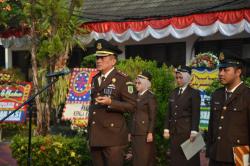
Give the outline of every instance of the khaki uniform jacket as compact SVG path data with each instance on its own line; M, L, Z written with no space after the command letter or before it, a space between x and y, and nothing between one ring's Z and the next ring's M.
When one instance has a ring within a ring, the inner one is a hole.
M199 91L194 89L189 86L188 85L182 95L178 96L179 88L175 89L170 96L169 101L168 110L165 121L165 129L169 129L171 135L172 134L185 133L189 133L193 130L198 131L200 116L200 95Z
M233 162L233 146L249 145L250 141L250 89L242 83L233 93L231 97L225 102L225 88L221 88L217 90L212 94L211 103L211 108L209 125L208 134L207 155L212 159L216 161L229 162Z
M137 99L137 104L136 111L137 112L133 113L131 124L131 134L134 135L145 135L148 133L154 133L155 124L157 108L157 104L156 99L152 93L148 89L142 96L138 96Z
M123 114L126 112L134 112L135 110L136 102L135 97L134 88L129 80L128 76L121 72L114 69L101 84L99 87L98 78L101 74L99 73L94 77L92 81L91 100L91 104L89 109L88 130L88 136L89 142L92 147L114 146L118 146L127 144L128 134L127 124L125 118ZM106 106L98 104L94 101L97 96L103 96L107 95L111 97L112 102L110 106Z

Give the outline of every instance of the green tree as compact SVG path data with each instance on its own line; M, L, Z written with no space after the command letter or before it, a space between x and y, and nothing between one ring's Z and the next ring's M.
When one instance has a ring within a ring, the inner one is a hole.
M7 30L6 29L11 27L12 28L23 26L21 20L25 19L24 18L24 14L22 13L21 2L18 0L0 0L0 32L3 31Z
M83 22L76 16L75 11L81 8L82 4L82 0L70 0L72 1L64 0L23 0L23 8L25 16L26 16L24 21L26 25L30 28L31 46L31 58L33 78L34 92L37 92L41 87L45 85L48 81L45 76L45 73L49 72L53 72L61 69L66 67L68 58L69 58L69 53L73 46L77 44L81 46L83 45L77 37L77 33L78 34L82 32L80 26ZM52 96L60 91L55 87L57 86L53 86L48 92L43 94L42 96L38 96L35 101L37 110L37 134L46 134L49 129L50 125L50 120L52 109L52 103L57 104L59 104L52 100L57 100ZM62 95L58 95L61 100L63 94L65 101L65 89ZM60 82L65 82L65 79L61 79Z

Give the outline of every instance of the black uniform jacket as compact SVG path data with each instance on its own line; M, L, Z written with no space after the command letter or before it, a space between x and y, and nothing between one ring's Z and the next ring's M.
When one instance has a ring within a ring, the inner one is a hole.
M208 134L207 155L212 159L218 161L229 162L233 162L233 147L238 146L245 145L249 146L250 140L250 89L242 83L233 93L231 97L225 102L225 88L221 88L217 90L212 94L211 103L211 108L209 124Z
M168 107L169 107L166 117L165 124L165 129L169 129L170 130L170 134L175 134L191 132L192 130L197 131L198 131L200 115L200 95L199 91L194 89L189 86L187 86L182 95L178 95L179 89L180 88L176 88L171 94L169 99L169 103Z

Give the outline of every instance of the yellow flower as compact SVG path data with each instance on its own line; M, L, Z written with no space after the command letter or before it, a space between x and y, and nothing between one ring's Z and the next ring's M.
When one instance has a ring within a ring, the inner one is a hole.
M53 145L58 147L61 148L62 148L63 144L62 146L62 143L58 142L54 142Z
M70 153L71 157L75 157L75 155L76 155L74 151L71 151Z

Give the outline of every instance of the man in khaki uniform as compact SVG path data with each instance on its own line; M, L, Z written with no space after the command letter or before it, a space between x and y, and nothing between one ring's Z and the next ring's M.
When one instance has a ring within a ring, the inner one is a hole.
M219 79L221 83L225 86L218 89L212 94L211 103L210 121L209 122L208 135L207 154L210 159L209 166L231 166L235 165L234 160L233 151L233 147L245 146L249 147L250 139L250 89L242 82L241 77L243 74L243 65L241 60L231 56L226 58L224 56L220 56L221 63L219 67Z
M122 166L123 162L124 148L126 147L128 140L128 131L126 122L123 114L126 112L134 112L135 110L136 103L133 84L129 79L127 75L115 69L115 65L117 61L117 56L122 51L105 40L101 39L95 42L96 54L96 67L100 72L93 78L92 83L91 98L91 102L89 114L88 129L88 135L89 141L92 160L94 166Z

